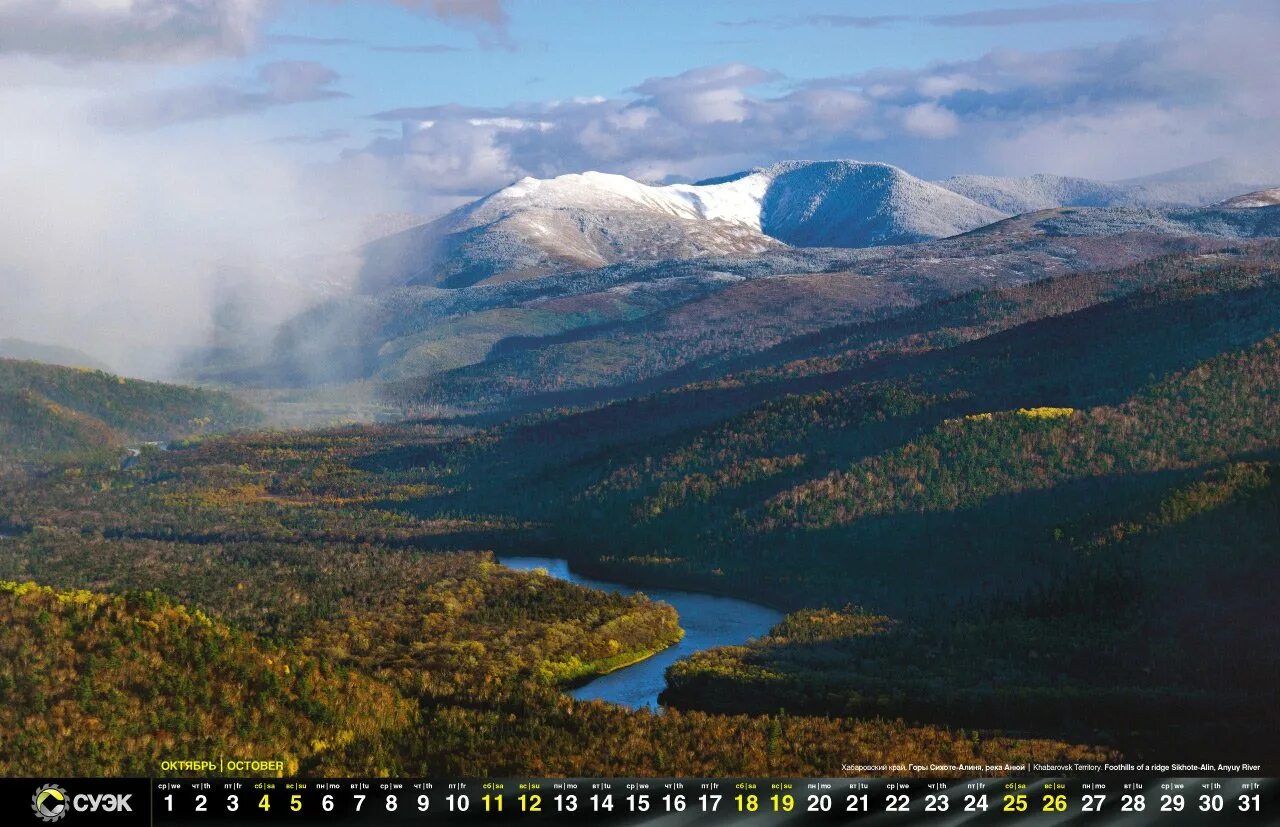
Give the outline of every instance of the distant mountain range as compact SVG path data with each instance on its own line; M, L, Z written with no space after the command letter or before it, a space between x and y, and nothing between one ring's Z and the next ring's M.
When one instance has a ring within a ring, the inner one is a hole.
M526 178L429 223L369 244L362 283L373 289L399 283L455 288L634 261L753 255L783 247L862 247L915 242L953 235L1000 219L1005 215L946 188L919 179L889 164L846 161L784 162L700 183L651 186L620 175L591 172L542 179Z
M856 248L913 243L956 235L1016 214L1058 207L1176 208L1205 206L1265 186L1225 162L1213 162L1158 175L1113 182L1046 174L1017 177L962 175L934 183L922 180L890 164L845 160L783 162L691 184L650 185L619 175L591 171L545 179L526 178L440 217L376 239L364 247L361 283L367 293L404 284L456 288L632 262L759 254L786 246Z
M1118 181L1103 181L1077 177L1043 174L1014 177L971 175L954 176L938 183L981 204L1010 215L1057 207L1124 207L1147 208L1196 207L1218 202L1244 192L1260 189L1269 182L1258 180L1257 173L1223 160L1218 160L1157 174Z
M333 296L284 325L267 353L234 342L202 355L189 374L208 381L278 385L431 379L415 390L396 389L395 398L436 399L452 407L488 406L555 391L595 392L759 350L786 338L965 290L1018 284L1081 269L1121 265L1180 250L1225 248L1234 240L1280 236L1280 214L1257 184L1233 184L1232 170L1211 165L1116 183L1042 174L1012 179L966 175L931 184L888 164L839 160L786 162L691 184L650 185L618 175L590 172L545 179L526 178L431 221L377 238L361 247L361 291Z

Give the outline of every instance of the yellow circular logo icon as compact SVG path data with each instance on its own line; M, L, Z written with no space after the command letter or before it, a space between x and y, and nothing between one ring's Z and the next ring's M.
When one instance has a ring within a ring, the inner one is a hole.
M70 808L68 792L56 784L45 784L38 788L31 800L34 814L44 822L55 822L63 818Z

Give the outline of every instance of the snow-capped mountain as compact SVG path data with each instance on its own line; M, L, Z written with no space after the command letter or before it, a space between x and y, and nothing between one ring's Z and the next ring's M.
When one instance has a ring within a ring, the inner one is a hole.
M366 248L365 285L372 288L408 283L455 287L631 261L753 255L788 246L863 247L914 242L954 235L1003 218L1004 214L886 164L844 161L781 163L695 184L648 185L620 175L590 172L547 179L526 178L458 209L433 222L378 241Z
M919 242L960 234L1014 215L1061 207L1165 209L1203 205L1266 186L1231 183L1255 174L1223 160L1117 182L1044 174L1016 177L964 175L936 183L921 180L890 164L836 160L783 162L691 184L650 185L615 173L585 172L545 179L525 178L436 219L371 242L363 248L362 287L371 292L402 285L454 288L514 280L626 262L752 256L790 247L859 248Z
M950 236L999 220L1006 215L940 186L921 180L889 164L845 161L785 162L752 173L739 180L745 181L758 176L768 181L761 203L761 226L765 233L796 247L865 247L915 242Z

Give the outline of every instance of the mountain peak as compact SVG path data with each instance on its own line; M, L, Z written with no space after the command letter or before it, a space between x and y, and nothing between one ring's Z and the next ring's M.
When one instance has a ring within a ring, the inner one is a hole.
M888 163L845 160L806 162L781 162L763 170L771 181L763 203L763 232L795 246L825 246L860 247L914 242L955 235L1004 218L1004 214L936 184L924 181Z
M764 167L757 167L756 171L767 172L775 175L800 170L835 170L840 169L849 170L870 169L881 170L904 175L910 175L902 169L886 162L872 161L864 161L856 159L827 159L815 160L797 159L780 161Z
M567 174L547 179L524 178L481 201L501 210L543 209L630 210L654 213L679 219L722 221L747 227L794 246L858 247L918 241L960 233L1004 217L999 211L985 207L947 189L922 180L891 164L844 159L828 160L789 160L691 184L647 185L622 175L592 171ZM485 221L493 219L492 210L480 210Z
M526 177L375 250L365 280L366 287L407 282L451 287L595 267L617 262L724 256L749 256L785 246L861 247L918 242L961 233L1006 217L1001 213L940 186L919 179L890 164L849 160L781 162L691 184L650 185L613 172L585 171L543 179Z
M748 173L716 183L649 185L619 174L587 171L542 179L526 177L478 202L492 208L478 210L485 219L493 219L493 209L509 213L514 210L542 209L563 210L627 210L654 213L678 219L727 221L760 230L759 205L767 180L758 173Z

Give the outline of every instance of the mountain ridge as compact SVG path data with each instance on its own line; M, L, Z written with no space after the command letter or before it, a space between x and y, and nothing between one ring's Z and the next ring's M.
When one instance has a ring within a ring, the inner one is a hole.
M693 184L648 185L620 175L590 171L546 179L524 178L430 222L367 245L362 283L367 290L407 284L453 288L632 261L698 258L717 255L752 255L789 246L862 247L917 242L961 233L1006 217L1002 213L885 163L840 160L783 162Z
M951 176L936 183L992 208L1012 214L1018 214L1057 207L1104 207L1159 208L1197 207L1217 204L1240 194L1261 190L1276 184L1275 173L1246 168L1227 159L1219 159L1148 175L1112 181L1042 173L1020 176L1005 176L966 174Z
M1280 205L1280 187L1274 187L1230 197L1214 206L1221 208L1254 209Z
M782 161L688 183L649 184L619 174L589 170L545 178L525 177L429 221L373 239L364 245L360 285L366 293L407 285L453 289L633 262L757 255L790 247L860 248L915 243L953 236L1023 213L1065 207L1164 209L1203 207L1271 186L1257 174L1220 160L1117 182L1042 173L1024 176L958 175L930 182L885 162L834 159Z

